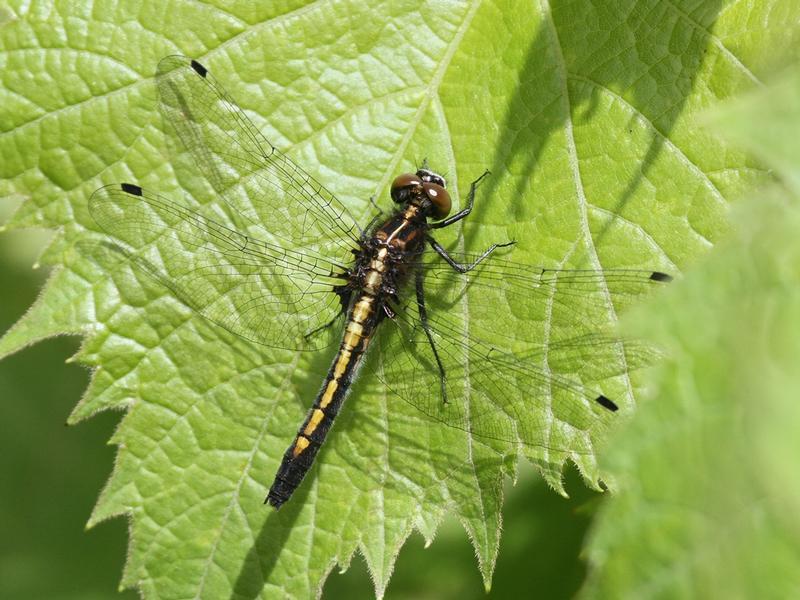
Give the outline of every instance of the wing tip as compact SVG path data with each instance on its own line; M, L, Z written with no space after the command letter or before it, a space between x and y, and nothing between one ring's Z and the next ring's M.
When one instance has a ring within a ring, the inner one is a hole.
M617 404L607 397L601 394L595 398L595 402L596 402L605 408L613 412L617 412L619 408Z
M196 60L192 59L190 62L192 69L202 77L205 78L208 72L206 68Z
M124 193L125 192L131 195L138 196L143 196L143 191L141 187L137 185L128 183L123 183L119 185Z
M662 282L667 283L673 281L674 278L670 275L663 272L655 271L650 274L650 280L658 282Z

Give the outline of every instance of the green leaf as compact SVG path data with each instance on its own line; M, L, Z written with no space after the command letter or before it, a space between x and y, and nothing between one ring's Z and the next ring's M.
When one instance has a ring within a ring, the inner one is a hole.
M146 597L308 596L318 592L333 565L347 566L357 549L365 558L379 596L386 587L400 548L415 527L430 542L445 512L455 513L472 539L487 587L499 548L503 475L516 473L514 450L501 451L442 428L421 427L418 414L360 380L308 479L279 514L260 506L265 490L328 365L329 355L304 356L255 347L200 319L155 283L100 251L89 258L75 246L98 230L87 209L87 198L102 184L132 180L177 201L207 201L209 188L169 144L158 115L152 76L159 58L181 52L207 65L266 136L326 184L354 214L367 215L371 194L385 205L387 184L423 156L447 174L450 188L462 192L487 167L493 172L463 230L441 238L447 247L475 252L497 241L516 239L512 259L545 266L679 270L707 250L726 230L728 200L767 177L756 161L695 125L699 112L742 90L752 89L782 52L794 52L793 2L632 2L625 5L582 1L517 6L500 3L285 3L269 9L240 4L106 2L87 8L67 2L50 8L19 2L4 11L0 30L2 154L0 194L26 198L7 226L60 228L40 262L58 266L37 303L0 341L0 357L58 332L81 332L87 337L78 359L96 368L90 388L73 413L73 423L102 410L128 408L112 441L119 446L117 463L90 522L124 514L131 516L131 544L122 585L138 587ZM602 434L571 455L589 485L600 486L595 451ZM529 450L551 485L559 488L564 456L548 460ZM630 412L636 381L625 374L608 382ZM515 314L521 335L532 335L543 321ZM605 304L591 317L600 325L614 325L617 313ZM490 332L491 315L470 315L470 327ZM551 321L550 328L568 333L571 324Z
M793 69L766 88L761 88L721 107L710 115L709 124L741 146L751 151L774 169L776 174L796 194L800 193L800 163L797 159L800 154L800 75Z
M800 377L797 368L800 346L796 332L800 326L800 260L798 195L778 186L760 192L735 210L735 232L665 297L636 314L638 333L659 339L668 349L672 358L653 374L658 395L644 403L635 421L615 439L607 459L623 490L600 513L589 547L593 570L585 589L588 597L791 597L800 586L800 481L793 463L798 451ZM745 140L744 131L755 133L746 143L775 164L776 171L788 185L795 185L800 153L787 155L781 151L796 145L800 126L800 111L781 109L800 105L800 73L797 69L779 81L717 112L711 120L735 139ZM763 132L771 132L769 149Z

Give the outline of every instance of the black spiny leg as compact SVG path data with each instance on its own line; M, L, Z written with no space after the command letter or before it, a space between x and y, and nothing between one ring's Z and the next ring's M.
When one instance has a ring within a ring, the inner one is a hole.
M446 374L435 345L427 318L427 311L425 306L423 280L423 270L417 270L415 276L417 301L420 321L427 337L430 345L439 370L440 380L440 385L443 402L446 404L448 401L446 389Z
M362 244L368 240L373 228L379 221L384 215L384 211L379 207L375 200L375 196L374 195L370 197L370 202L374 208L378 211L376 215L372 218L366 227L361 231L361 235L360 237Z
M427 239L433 249L455 270L463 274L473 269L492 253L495 249L515 245L515 241L508 242L500 244L493 244L474 261L472 263L464 264L456 262L438 242L430 236L427 236Z
M473 262L468 264L463 264L456 262L438 242L432 236L427 236L428 241L432 247L452 268L460 273L466 273L474 268L494 251L497 247L506 247L514 244L514 241L501 244L493 244ZM430 224L430 229L436 229L446 227L464 218L469 215L473 207L477 188L483 179L491 173L487 170L476 180L472 182L467 198L466 207L454 215L439 222Z
M484 178L488 176L491 173L487 170L476 180L471 183L470 190L467 197L466 207L454 215L435 223L430 224L430 229L437 229L446 227L460 220L469 215L473 207L476 191L478 186Z
M340 303L340 310L330 321L304 334L303 338L306 342L319 333L331 327L346 311L348 307L352 292L344 285L335 287L333 290L339 297Z
M303 338L306 342L319 333L329 328L340 318L343 313L341 311L328 322L304 334Z

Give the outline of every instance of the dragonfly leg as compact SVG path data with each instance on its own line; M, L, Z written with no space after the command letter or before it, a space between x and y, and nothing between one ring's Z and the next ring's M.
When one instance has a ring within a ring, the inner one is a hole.
M470 263L462 264L455 261L439 243L432 237L428 235L427 239L433 249L455 270L463 274L473 269L498 248L507 247L515 244L515 241L498 244L493 244L474 261Z
M343 314L340 312L327 323L315 328L309 332L305 333L303 337L305 341L307 341L322 331L331 327L339 318Z
M377 203L376 201L376 197L377 196L374 195L370 196L369 201L372 205L377 211L378 213L378 217L383 216L384 212Z
M435 229L446 227L462 219L471 213L474 203L475 195L477 188L483 179L490 175L490 173L487 169L479 178L471 183L466 203L466 207L454 215L435 223L430 224L430 228Z
M339 312L328 322L304 334L303 339L307 341L322 331L331 327L346 311L349 304L351 292L344 286L340 287L334 288L334 292L338 295L341 303Z
M367 241L370 237L372 230L378 221L385 215L384 211L377 205L374 194L369 200L373 207L378 211L376 215L372 218L365 228L361 232L361 242L363 243Z
M431 333L430 327L428 322L424 296L423 275L423 270L417 270L415 274L417 303L418 307L420 322L427 337L439 370L440 384L440 390L442 395L443 403L448 403L446 387L446 374Z

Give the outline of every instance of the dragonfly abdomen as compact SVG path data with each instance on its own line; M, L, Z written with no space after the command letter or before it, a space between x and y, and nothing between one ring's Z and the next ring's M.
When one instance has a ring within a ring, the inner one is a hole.
M404 262L420 253L425 238L423 234L426 223L416 205L408 204L376 229L372 238L364 242L355 267L351 272L351 285L356 294L348 307L347 322L341 344L320 390L293 442L285 453L267 497L266 502L277 508L286 502L308 472L347 395L376 327L386 314L391 313L385 303L396 293L396 287L406 279L408 269Z
M348 312L348 319L341 344L320 390L294 440L285 453L267 497L266 502L277 508L287 501L311 467L315 457L326 437L346 397L369 344L370 340L379 320L375 294L365 290L355 298Z

